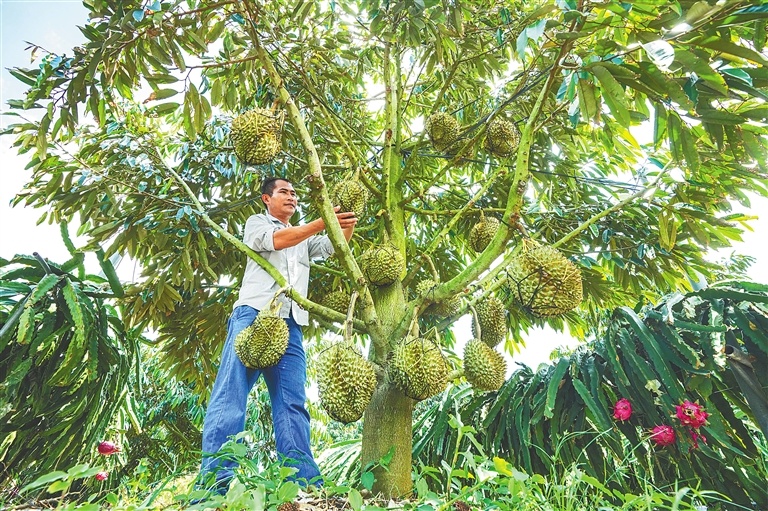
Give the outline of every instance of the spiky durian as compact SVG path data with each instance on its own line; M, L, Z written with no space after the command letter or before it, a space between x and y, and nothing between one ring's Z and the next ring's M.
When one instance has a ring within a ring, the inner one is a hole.
M458 313L461 309L461 298L455 295L438 302L434 302L427 308L426 313L445 318L450 317ZM434 290L438 284L435 280L427 279L418 283L416 287L416 292L418 296L425 295L429 300L434 300Z
M351 298L350 294L345 291L342 290L338 291L334 291L328 294L319 302L324 306L341 313L347 314Z
M268 307L258 313L252 324L239 332L234 341L235 352L245 366L250 368L259 369L275 365L286 351L289 338L289 330L286 321L279 316L279 301L275 307Z
M434 342L428 339L413 337L406 337L397 344L390 355L388 371L389 377L396 387L406 395L418 401L426 399L445 390L449 370L447 362L438 345Z
M425 129L436 151L442 152L452 149L452 145L457 141L460 133L458 121L452 116L446 113L441 112L434 114L427 118L425 125Z
M362 183L355 179L348 179L340 182L335 185L331 195L332 202L336 206L340 206L340 212L354 212L356 217L361 218L364 214L365 208L368 198L368 191Z
M542 317L549 317L561 315L577 307L582 299L582 280L580 270L556 249L547 245L541 245L532 241L527 241L519 254L507 268L510 282L510 292L518 304L535 316Z
M495 119L489 123L487 127L484 148L493 154L500 157L507 156L513 153L519 144L520 136L519 131L513 123L502 119Z
M349 423L358 420L363 414L370 401L376 385L376 377L373 365L363 358L359 350L352 342L342 341L333 345L321 353L318 359L318 386L321 405L332 418L340 422Z
M494 217L483 217L479 222L472 227L469 236L469 243L472 249L478 253L483 252L495 235L500 225L500 221Z
M279 136L280 126L280 118L272 114L271 110L257 108L237 116L231 123L230 137L233 144L236 155L243 163L257 165L272 162L280 150L280 140Z
M481 339L485 344L492 348L496 346L506 338L507 329L506 318L506 311L504 305L501 300L493 296L489 296L479 302L474 306L477 313L477 321L473 316L472 331L474 336ZM480 328L476 327L478 321Z
M464 374L466 379L474 388L484 391L494 391L499 389L504 384L506 373L506 362L502 355L484 343L474 338L466 344L464 352Z
M390 284L399 279L401 274L405 268L405 262L401 253L392 244L386 243L385 244L373 246L362 254L360 262L361 270L363 274L371 284L378 286L382 286Z

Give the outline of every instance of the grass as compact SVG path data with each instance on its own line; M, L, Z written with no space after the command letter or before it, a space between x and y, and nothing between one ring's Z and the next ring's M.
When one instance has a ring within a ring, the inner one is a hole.
M330 509L356 511L469 511L489 510L510 511L678 511L696 511L729 509L722 496L685 487L662 490L649 485L640 493L626 493L613 489L585 473L578 465L562 467L547 476L524 473L502 459L476 456L470 461L464 458L469 470L456 470L447 490L433 491L426 482L430 475L440 471L431 467L423 467L415 474L414 495L400 499L381 499L362 488L327 483L324 488L305 491L297 483L287 480L292 469L273 465L259 475L249 470L241 471L225 496L214 495L202 502L192 503L205 496L204 492L194 489L195 473L178 474L155 482L144 464L140 464L132 478L122 481L118 488L106 489L93 482L99 468L80 465L67 471L47 474L23 488L15 496L5 492L0 507L12 511L43 509L94 511L108 508L115 511L170 510L187 509L191 511L210 509L233 510L276 511L285 502L298 502L301 509Z

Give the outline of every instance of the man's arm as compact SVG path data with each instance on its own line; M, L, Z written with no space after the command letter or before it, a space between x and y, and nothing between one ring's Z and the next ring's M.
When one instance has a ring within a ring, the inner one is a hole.
M314 235L324 230L326 226L322 218L320 218L306 224L298 226L293 226L277 230L273 234L274 250L279 250L294 246ZM336 217L341 227L346 240L350 241L357 219L353 212L337 213Z

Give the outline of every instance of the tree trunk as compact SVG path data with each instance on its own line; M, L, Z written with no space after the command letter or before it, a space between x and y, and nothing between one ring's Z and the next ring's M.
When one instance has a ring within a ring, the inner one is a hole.
M411 470L412 466L412 415L414 401L403 394L390 384L385 383L378 386L366 411L364 418L362 444L362 465L364 469L370 462L377 462L394 447L394 454L386 469L378 466L374 469L375 483L372 492L382 494L385 498L407 496L412 492Z

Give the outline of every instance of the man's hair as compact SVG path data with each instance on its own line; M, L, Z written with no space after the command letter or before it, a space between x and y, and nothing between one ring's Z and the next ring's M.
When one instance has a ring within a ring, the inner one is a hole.
M276 182L281 180L289 183L290 184L294 184L289 180L282 177L269 177L262 182L261 187L261 194L266 194L272 196L273 193L276 186Z

